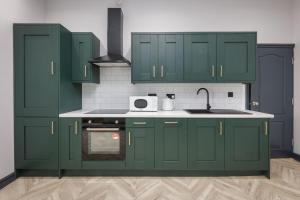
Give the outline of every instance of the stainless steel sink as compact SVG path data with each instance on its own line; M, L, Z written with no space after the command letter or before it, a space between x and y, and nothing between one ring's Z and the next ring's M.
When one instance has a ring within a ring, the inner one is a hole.
M186 109L184 110L191 114L247 114L251 115L251 113L241 111L237 110L229 109L213 109L209 110L203 109Z

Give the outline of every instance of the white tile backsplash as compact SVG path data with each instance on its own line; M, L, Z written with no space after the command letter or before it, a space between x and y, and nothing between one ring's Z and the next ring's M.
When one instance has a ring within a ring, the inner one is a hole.
M206 96L203 90L200 95L195 94L199 88L204 87L208 89L210 94L210 103L213 108L240 109L245 109L246 95L246 87L244 84L236 83L200 83L163 83L131 84L131 68L100 68L100 84L93 84L85 83L82 87L83 92L82 99L82 109L101 109L122 108L129 109L129 96L140 95L146 95L149 93L156 93L159 98L159 109L161 109L162 100L167 93L174 93L176 96L176 109L179 110L186 108L206 108ZM230 98L226 97L228 92L233 92L234 97Z

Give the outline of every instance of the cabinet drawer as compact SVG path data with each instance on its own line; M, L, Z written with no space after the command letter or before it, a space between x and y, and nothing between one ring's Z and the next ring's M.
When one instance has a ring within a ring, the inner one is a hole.
M126 120L126 127L153 127L154 125L154 119L142 118L129 118L127 119Z

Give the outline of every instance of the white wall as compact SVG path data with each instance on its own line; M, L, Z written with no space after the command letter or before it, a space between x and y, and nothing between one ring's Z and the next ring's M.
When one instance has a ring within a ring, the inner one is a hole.
M19 22L44 22L44 2L40 0L9 0L2 4L0 8L0 59L1 63L0 68L0 89L1 93L0 108L0 124L1 129L0 134L0 179L8 175L14 171L14 162L13 127L13 31L12 33L13 28L12 24Z
M208 89L210 94L210 103L213 109L217 108L238 109L245 109L245 84L199 84L195 83L183 84L180 83L176 84L161 83L153 84L131 84L131 68L100 68L100 76L101 84L83 84L83 97L82 105L84 110L103 109L116 108L129 109L129 96L146 95L149 93L156 93L159 99L159 109L161 109L162 99L166 98L166 94L176 94L176 109L179 110L191 108L206 108L206 96L204 92L199 95L195 94L199 88L204 87ZM233 92L233 97L229 98L227 92Z
M130 59L130 32L139 31L258 31L258 43L288 43L292 42L292 7L291 0L183 0L120 0L124 3L121 6L124 13L124 55ZM106 48L107 14L107 7L116 7L117 0L47 0L47 21L52 22L60 22L72 31L93 31L100 39L104 48ZM105 54L103 47L101 54Z
M299 75L300 77L300 24L299 26L300 18L300 1L298 0L294 0L293 11L294 16L293 21L293 29L295 46L294 57L295 55L294 70L294 121L294 152L299 155L300 155L300 92L299 88L300 82Z

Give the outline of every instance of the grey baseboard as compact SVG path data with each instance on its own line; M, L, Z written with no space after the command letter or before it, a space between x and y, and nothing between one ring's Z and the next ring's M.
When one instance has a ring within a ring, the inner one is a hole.
M298 154L293 153L292 156L294 159L300 162L300 155Z
M14 172L5 177L1 179L0 180L0 190L12 182L16 179L16 176Z

